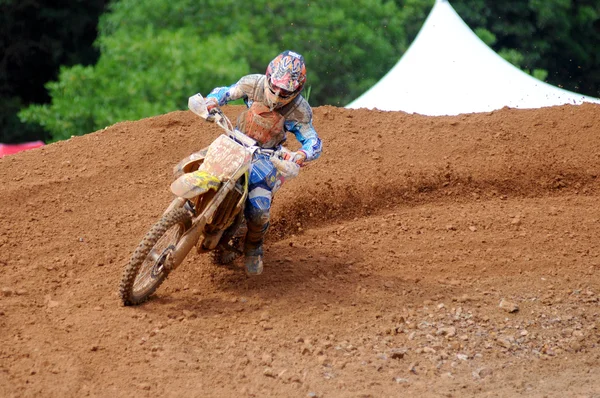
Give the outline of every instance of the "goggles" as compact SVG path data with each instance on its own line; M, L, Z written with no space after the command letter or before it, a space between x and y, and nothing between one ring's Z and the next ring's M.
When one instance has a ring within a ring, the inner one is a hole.
M266 79L268 80L268 87L271 93L276 96L283 99L286 99L294 95L296 93L293 91L289 91L273 85L270 79Z

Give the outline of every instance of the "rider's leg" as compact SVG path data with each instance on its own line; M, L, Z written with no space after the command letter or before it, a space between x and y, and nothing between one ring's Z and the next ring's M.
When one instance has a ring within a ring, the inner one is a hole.
M276 184L276 170L268 158L258 156L252 164L252 169L250 175L249 194L245 212L248 230L246 235L245 252L245 262L247 275L259 275L263 269L263 243L265 235L269 227L270 211L273 193L273 189Z
M246 209L247 225L247 229L245 245L245 258L246 272L250 275L259 275L263 269L263 244L265 236L269 226L269 208L265 209L256 207L252 204L252 199Z

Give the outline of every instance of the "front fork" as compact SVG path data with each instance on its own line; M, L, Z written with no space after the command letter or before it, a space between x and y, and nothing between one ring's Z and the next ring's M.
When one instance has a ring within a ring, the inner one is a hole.
M178 241L172 255L172 262L171 264L172 270L178 267L183 261L191 249L198 240L200 236L200 229L198 224L192 226L189 230L185 231L183 236ZM176 197L170 204L164 212L163 216L171 211L175 209L184 207L187 203L187 199L180 197Z
M177 243L176 247L173 252L173 257L172 268L175 269L181 264L190 251L198 241L207 223L211 223L215 212L228 193L233 189L236 181L228 180L210 201L204 209L199 215L194 215L192 226L186 231ZM184 198L176 197L166 209L165 214L170 211L176 208L184 207L188 201Z
M181 197L176 197L167 208L163 214L163 216L165 215L174 209L183 207L185 205L186 201L186 199Z

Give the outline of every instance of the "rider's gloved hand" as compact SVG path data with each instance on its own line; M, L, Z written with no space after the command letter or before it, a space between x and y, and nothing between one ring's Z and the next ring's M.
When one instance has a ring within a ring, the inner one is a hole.
M218 101L217 99L212 97L209 97L205 99L205 103L208 111L208 116L206 117L206 121L213 122L215 119L214 115L216 114L219 107Z
M296 152L286 153L284 156L284 160L290 161L302 166L307 157L305 152L302 150L300 150Z
M208 97L205 102L208 110L209 114L214 114L214 112L219 106L218 100L216 98L212 97Z

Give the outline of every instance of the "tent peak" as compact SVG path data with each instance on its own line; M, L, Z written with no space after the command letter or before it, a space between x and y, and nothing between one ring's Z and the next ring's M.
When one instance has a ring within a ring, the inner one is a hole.
M348 105L347 108L377 108L381 110L412 112L427 115L453 115L465 113L486 112L507 106L513 108L536 108L566 104L580 104L584 102L600 103L600 99L565 90L539 80L512 65L484 43L462 19L447 0L437 0L413 42L392 69L376 84Z

